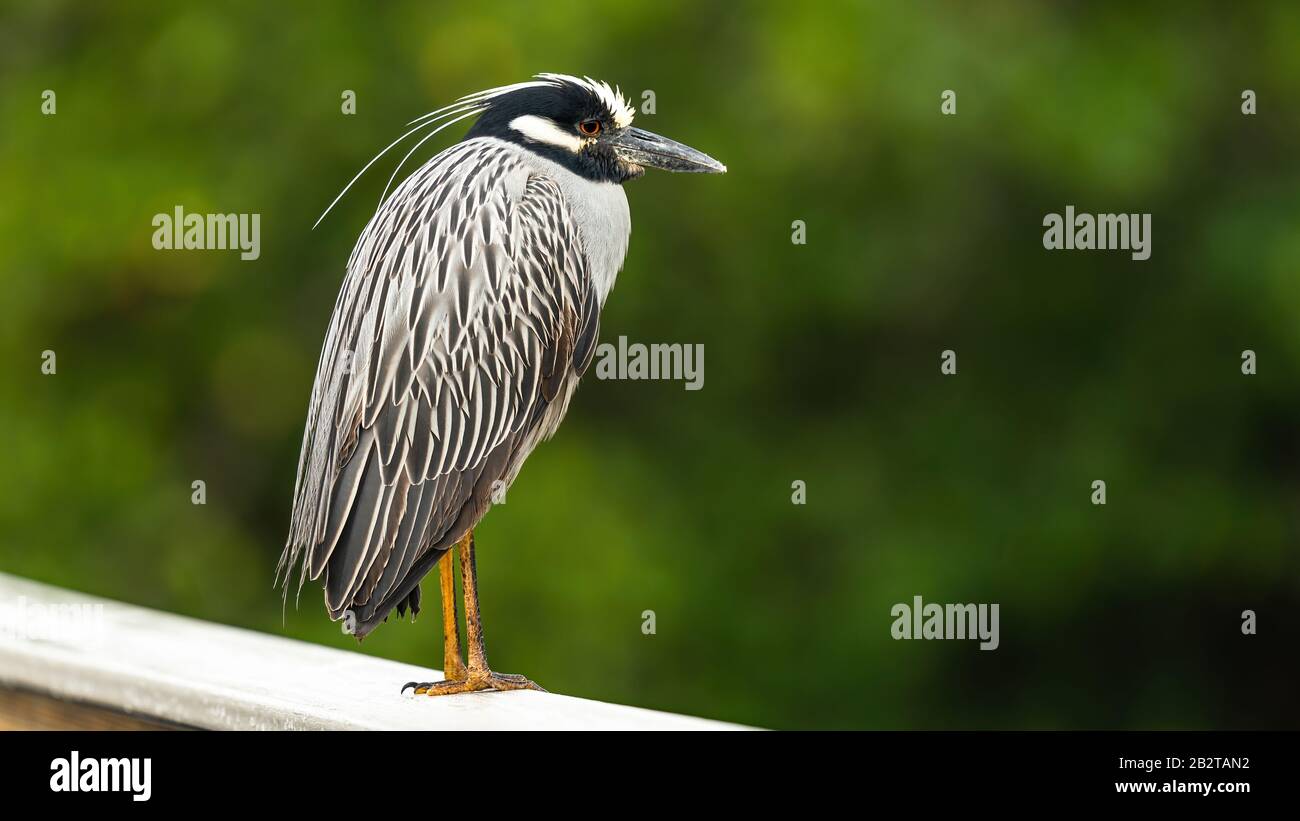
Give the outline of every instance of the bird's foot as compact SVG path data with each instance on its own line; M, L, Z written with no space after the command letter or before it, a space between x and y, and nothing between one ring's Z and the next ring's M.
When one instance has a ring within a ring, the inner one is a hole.
M466 680L469 676L469 670L463 660L457 656L449 659L445 659L443 669L444 681L459 681ZM415 683L408 683L407 687Z
M415 695L434 696L487 691L532 690L548 692L534 682L521 675L504 674L489 671L477 675L473 674L460 678L425 683L409 682L401 688L404 695L409 688Z

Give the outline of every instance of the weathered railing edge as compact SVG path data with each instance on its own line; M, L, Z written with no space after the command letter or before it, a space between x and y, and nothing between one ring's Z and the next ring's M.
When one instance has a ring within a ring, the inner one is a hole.
M403 681L438 678L438 671L263 633L206 622L66 590L0 573L0 684L187 726L211 729L401 729L405 730L554 729L709 730L744 729L738 725L555 694L531 692L483 693L433 699L400 695L397 686Z

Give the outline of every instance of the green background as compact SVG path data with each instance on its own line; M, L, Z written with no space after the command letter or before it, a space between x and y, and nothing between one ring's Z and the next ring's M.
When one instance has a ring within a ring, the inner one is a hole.
M353 649L310 586L284 619L271 576L285 535L310 380L347 256L397 159L380 162L314 233L310 225L351 176L413 118L466 93L554 70L608 79L635 100L654 89L658 111L636 123L704 150L730 166L726 177L654 174L628 185L634 228L627 263L602 318L602 339L704 344L705 390L687 393L678 382L586 380L558 437L535 452L508 497L479 528L479 570L490 659L557 692L767 726L799 728L1298 727L1300 424L1300 8L1294 4L1038 4L590 2L109 4L23 0L0 12L0 570L166 610ZM999 602L1002 647L983 653L971 642L893 642L890 607L917 594L932 602ZM1072 204L1080 211L1153 213L1152 256L1043 250L1041 219ZM188 212L261 213L261 259L242 263L235 251L154 251L151 219L182 204ZM358 651L440 666L436 584L428 582L420 621L382 626ZM455 125L418 156L425 159L464 133ZM1259 636L1241 635L1241 610L1258 612ZM959 374L940 376L942 350L957 351ZM1241 351L1257 351L1259 375L1241 375ZM957 116L939 114L942 90L957 91ZM42 90L57 91L57 115L40 114ZM1108 504L1090 504L1093 480L1108 482ZM40 374L43 350L57 352L57 376ZM1245 88L1258 93L1258 115L1240 113ZM357 115L340 113L342 90L356 90ZM190 504L193 480L207 482L207 505ZM794 219L807 221L807 245L790 243ZM807 482L807 505L791 504L793 481ZM640 631L645 609L657 613L657 634Z

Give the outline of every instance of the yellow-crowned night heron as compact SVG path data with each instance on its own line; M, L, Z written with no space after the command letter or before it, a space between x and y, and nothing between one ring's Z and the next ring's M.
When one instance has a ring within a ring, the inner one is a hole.
M478 115L464 139L426 162L384 200L355 245L323 346L313 387L297 477L290 533L279 564L286 590L294 568L305 578L323 581L327 611L360 639L395 610L419 612L421 579L439 564L444 635L444 682L407 684L417 693L442 694L482 690L541 689L524 677L492 673L486 661L476 587L473 530L539 442L554 433L596 348L600 312L624 260L630 233L629 207L621 185L651 167L677 171L722 173L726 167L696 150L632 126L634 109L604 82L544 73L527 82L480 92L418 119L402 139L431 128L406 156L447 125ZM468 666L460 659L451 548L457 546L464 594Z

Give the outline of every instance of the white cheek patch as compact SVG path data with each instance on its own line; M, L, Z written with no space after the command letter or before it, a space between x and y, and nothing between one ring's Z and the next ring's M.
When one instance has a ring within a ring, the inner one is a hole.
M551 119L535 115L523 115L510 120L509 127L517 131L530 141L546 144L565 149L576 154L583 148L584 142L577 134L569 132Z

